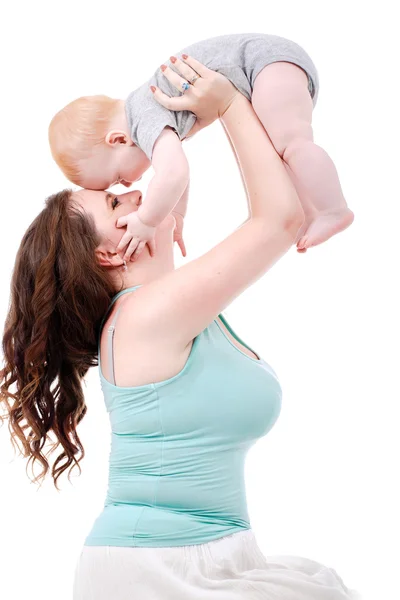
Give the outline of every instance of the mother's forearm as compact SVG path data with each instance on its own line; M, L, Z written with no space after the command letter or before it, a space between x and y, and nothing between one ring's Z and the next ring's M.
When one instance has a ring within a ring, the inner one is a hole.
M254 111L252 105L244 96L238 95L223 116L221 120L229 139L241 171L242 179L247 193L251 218L273 219L275 223L285 224L293 220L297 222L304 217L298 196L281 159L275 150L266 132Z

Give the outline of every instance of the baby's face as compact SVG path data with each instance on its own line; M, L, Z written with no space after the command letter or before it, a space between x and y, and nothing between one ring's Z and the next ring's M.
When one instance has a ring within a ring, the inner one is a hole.
M138 181L151 164L147 157L140 149L135 146L128 146L120 145L116 147L112 147L103 145L96 148L91 157L82 161L80 166L82 173L79 183L83 188L94 190L105 190L116 184L120 183L129 188L133 182Z

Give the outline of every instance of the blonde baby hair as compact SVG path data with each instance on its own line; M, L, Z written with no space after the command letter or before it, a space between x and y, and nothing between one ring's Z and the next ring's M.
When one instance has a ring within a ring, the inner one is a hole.
M51 152L55 161L68 179L72 182L79 185L81 170L80 165L82 160L90 156L94 146L102 144L108 131L111 120L118 107L118 100L102 95L80 97L68 104L53 117L50 124L48 133Z

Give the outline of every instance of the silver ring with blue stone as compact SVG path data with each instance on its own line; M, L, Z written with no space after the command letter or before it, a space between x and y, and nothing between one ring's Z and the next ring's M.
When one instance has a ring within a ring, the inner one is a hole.
M190 84L185 81L184 83L183 81L181 88L182 86L182 94L186 93L184 92L186 91L190 88Z

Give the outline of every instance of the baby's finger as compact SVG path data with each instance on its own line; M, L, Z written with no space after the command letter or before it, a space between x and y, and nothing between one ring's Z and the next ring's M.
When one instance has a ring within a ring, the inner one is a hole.
M139 240L136 238L132 238L127 249L123 258L126 261L130 260L132 255L137 247Z
M156 246L154 238L153 240L149 240L147 243L149 248L150 256L154 257L156 249Z
M126 217L121 217L117 220L116 227L118 228L123 227L127 225L127 217L125 216Z
M193 78L194 77L199 75L188 65L178 58L173 56L170 57L171 62L173 65L184 78L190 83Z
M185 244L182 238L179 241L178 239L178 244L181 251L183 257L186 257L186 251Z
M203 78L207 78L211 70L209 69L197 60L192 57L185 54L182 54L182 58L184 62L188 64L191 68Z
M146 241L141 241L137 246L134 252L132 257L133 261L136 261L138 259L142 252L146 244Z
M187 80L182 77L174 71L169 67L162 65L161 69L164 75L176 89L182 92L189 93L191 87ZM190 86L188 87L185 91L185 86Z
M165 94L158 88L154 86L151 86L151 90L155 99L163 106L169 110L178 111L186 110L188 107L188 100L185 96L173 97L171 98Z
M125 233L122 237L116 249L116 251L119 255L129 243L132 239L132 235L127 232L125 232Z

